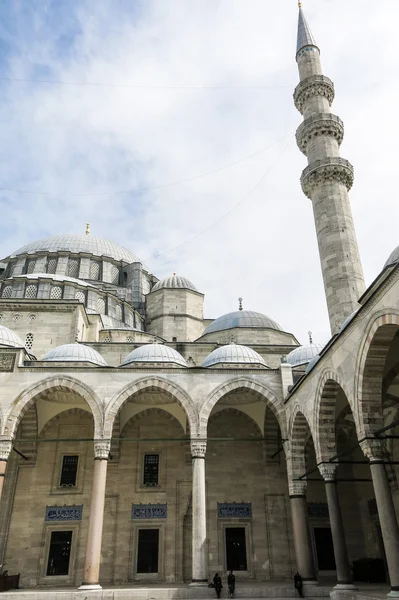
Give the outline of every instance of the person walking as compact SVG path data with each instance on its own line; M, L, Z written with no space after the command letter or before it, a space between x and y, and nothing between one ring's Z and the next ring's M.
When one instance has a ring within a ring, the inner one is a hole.
M303 597L303 583L302 578L298 571L297 571L295 575L294 576L294 586L298 593L301 598Z
M229 592L229 597L232 598L234 597L235 587L235 575L234 575L232 570L231 570L228 576L228 581L227 579Z
M216 573L213 579L213 582L214 586L217 596L217 598L220 598L221 590L223 586L222 587L222 582L221 578L218 573Z

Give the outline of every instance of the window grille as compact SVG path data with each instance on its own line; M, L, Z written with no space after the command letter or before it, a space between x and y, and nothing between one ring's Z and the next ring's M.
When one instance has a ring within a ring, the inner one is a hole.
M122 309L121 305L117 305L115 308L115 316L117 320L121 321L122 319Z
M79 457L76 455L67 455L63 457L61 470L60 481L60 487L75 487L76 485L78 462Z
M21 316L20 314L16 313L12 315L14 316L12 317L14 322L16 322L20 320Z
M144 469L143 484L146 486L154 486L158 485L159 465L159 454L146 454L144 457Z
M97 301L97 312L100 314L105 314L106 305L104 299L102 298L98 298Z
M111 271L111 283L115 285L118 285L119 283L119 271L118 267L114 266L112 266Z
M54 286L51 288L50 297L52 299L61 299L62 297L62 287L60 286Z
M12 286L8 285L3 288L2 295L3 298L10 298L12 294Z
M14 262L12 263L10 263L8 275L10 277L12 277L15 269L16 263Z
M34 322L36 319L36 314L33 314L33 313L29 315L28 318L30 322Z
M37 289L36 285L30 285L26 287L25 294L25 298L29 298L31 299L36 298L37 294Z
M105 343L107 343L111 342L111 340L109 336L107 335L103 337L101 341Z
M3 314L0 314L0 322L1 322L4 316Z
M26 269L26 273L28 274L32 274L33 273L35 269L36 261L35 259L32 259L27 261Z
M55 274L56 273L57 265L57 258L51 258L48 260L47 267L47 273L51 274Z
M133 343L133 336L128 335L126 339L126 342L129 343Z
M84 292L80 291L76 291L75 295L75 299L84 304L85 304L85 296Z
M93 280L99 280L100 276L100 263L97 261L92 261L90 265L90 279Z
M30 350L32 349L34 337L32 333L28 333L26 336L25 344L25 348L28 350Z
M79 260L70 258L68 262L68 276L74 278L78 278L79 274Z

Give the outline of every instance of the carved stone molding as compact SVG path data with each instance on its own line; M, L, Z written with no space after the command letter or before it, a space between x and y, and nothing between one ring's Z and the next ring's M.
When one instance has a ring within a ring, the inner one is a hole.
M334 85L332 81L329 78L322 75L314 75L302 80L295 89L294 94L294 101L297 109L302 115L306 101L311 97L321 96L326 98L331 106L335 96Z
M334 481L336 477L337 468L338 466L337 464L329 463L318 464L318 468L321 475L325 481Z
M342 142L344 134L344 125L342 120L336 115L325 113L319 113L321 114L314 115L305 120L299 127L296 133L297 144L300 150L306 155L309 142L313 139L320 136L325 136L335 138L340 146Z
M362 450L366 457L371 461L382 461L386 456L386 450L381 440L375 439L367 439L360 442L360 446Z
M0 372L12 372L14 369L15 362L16 358L16 354L14 353L10 353L6 352L4 353L0 353Z
M94 440L94 453L95 459L99 459L108 460L111 446L111 440L107 439L105 440Z
M291 496L296 495L300 495L305 496L306 494L307 486L307 482L306 480L302 480L298 481L289 480L288 485L289 483L289 495Z
M207 441L202 439L200 440L191 440L190 442L191 450L191 454L192 458L205 458L207 445Z
M326 158L312 162L303 172L301 178L301 183L304 194L311 199L313 192L318 185L328 182L336 182L344 184L349 191L352 187L354 179L354 173L352 165L347 160L340 158Z
M12 442L8 440L0 440L0 461L7 461L9 457L9 455L12 449Z

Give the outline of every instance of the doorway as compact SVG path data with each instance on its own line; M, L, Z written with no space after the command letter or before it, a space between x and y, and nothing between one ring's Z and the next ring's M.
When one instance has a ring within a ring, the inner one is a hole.
M159 529L140 529L138 533L137 567L137 573L158 573L159 542Z
M336 570L334 551L331 529L328 527L314 527L314 536L316 548L318 567L319 571L332 571Z
M247 571L246 533L245 527L229 527L225 529L226 555L226 567L229 572L231 570L236 571Z

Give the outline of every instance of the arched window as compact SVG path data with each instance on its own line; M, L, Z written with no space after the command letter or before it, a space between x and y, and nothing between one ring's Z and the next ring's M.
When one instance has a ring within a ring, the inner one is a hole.
M119 283L119 268L113 265L111 269L111 283L115 285L118 285Z
M12 294L12 286L8 285L3 288L2 295L3 298L10 298Z
M90 279L93 280L99 280L100 278L100 262L96 261L91 261L90 268Z
M61 299L62 297L62 287L60 286L53 286L51 289L50 295L50 299Z
M26 263L26 267L25 271L27 274L31 274L34 272L36 264L36 260L34 259L28 259Z
M47 268L47 273L51 274L55 274L56 273L57 265L57 258L50 258L48 259Z
M103 298L98 298L97 301L97 312L100 314L105 314L106 306L105 302Z
M75 299L84 304L85 304L85 300L86 300L84 292L80 291L76 291L75 295Z
M122 309L121 305L117 304L115 308L115 316L117 320L121 321L122 319Z
M32 299L36 298L37 294L37 289L36 285L29 285L26 287L25 294L25 298L29 298Z
M74 258L70 258L68 262L68 276L74 278L78 278L79 276L79 260Z

